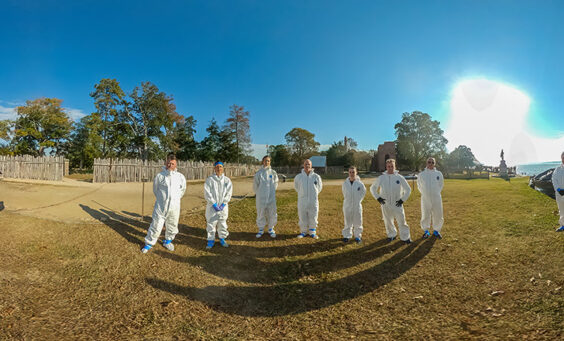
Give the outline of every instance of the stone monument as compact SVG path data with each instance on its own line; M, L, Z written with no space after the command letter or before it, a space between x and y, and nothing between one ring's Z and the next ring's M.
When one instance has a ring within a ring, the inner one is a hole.
M504 159L504 152L502 148L500 156L501 158L501 159L499 167L499 175L502 177L507 177L508 175L508 171L506 163Z

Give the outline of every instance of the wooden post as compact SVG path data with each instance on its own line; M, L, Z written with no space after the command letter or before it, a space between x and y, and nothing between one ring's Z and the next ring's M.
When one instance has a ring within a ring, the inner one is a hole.
M142 201L141 220L143 223L144 219L144 201L145 185L145 179L142 179Z

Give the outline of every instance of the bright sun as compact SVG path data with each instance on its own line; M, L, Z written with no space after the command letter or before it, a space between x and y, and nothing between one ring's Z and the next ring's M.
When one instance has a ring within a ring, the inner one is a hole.
M449 141L447 149L452 150L460 145L465 145L471 148L477 159L482 163L488 165L499 165L501 148L505 153L505 158L510 166L534 162L557 160L564 145L564 137L557 139L538 138L529 133L527 127L527 118L531 101L525 93L505 84L485 79L474 79L458 83L454 88L450 102L450 116L445 135Z

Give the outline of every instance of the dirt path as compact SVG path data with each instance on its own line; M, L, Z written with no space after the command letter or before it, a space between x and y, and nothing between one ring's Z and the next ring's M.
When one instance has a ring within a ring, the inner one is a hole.
M0 202L4 202L5 210L23 215L43 218L57 221L74 222L93 222L98 221L87 212L107 210L140 217L142 212L142 195L143 185L139 183L115 183L107 184L91 183L69 179L65 179L61 182L28 180L2 179L0 183ZM183 214L199 211L205 208L205 201L203 195L203 181L188 181L187 190L181 205ZM245 197L254 195L252 188L252 178L238 178L233 180L233 200L239 200ZM145 183L145 190L143 214L150 217L154 203L154 197L152 191L152 183ZM340 186L343 180L324 180L324 186ZM279 190L293 189L293 181L279 184ZM366 186L371 183L373 179L367 179Z

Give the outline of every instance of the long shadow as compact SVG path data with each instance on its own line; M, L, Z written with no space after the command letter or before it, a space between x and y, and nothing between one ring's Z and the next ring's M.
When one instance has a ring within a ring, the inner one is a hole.
M234 245L233 243L229 249L222 248L218 245L208 252L214 254L234 254L241 253L257 257L278 257L303 255L332 249L341 245L337 240L326 240L318 242L311 240L306 240L304 243L281 247L280 246L262 247L258 247L246 245ZM128 213L120 213L107 209L96 210L82 204L78 204L82 209L94 218L101 221L106 225L114 230L131 243L142 245L147 230L151 221L150 217L142 221L134 218L135 216ZM204 250L206 243L206 229L191 226L184 224L179 224L179 232L175 239L175 244L180 245L185 245L196 250ZM238 231L234 232L230 232L229 240L256 240L255 233L249 232ZM283 235L274 239L264 235L261 239L269 238L272 241L290 239L296 237L293 235ZM162 254L168 256L168 252ZM179 261L186 261L181 259L176 259Z
M344 269L368 262L394 251L402 246L401 242L388 243L386 238L365 246L336 254L312 259L304 259L280 262L265 262L250 256L248 251L234 257L226 257L222 255L214 255L194 257L185 257L161 251L157 251L162 257L198 266L209 273L219 277L251 283L271 284L292 282L305 276L310 276ZM340 246L343 243L339 241Z
M271 238L267 232L265 231L264 235L260 238L256 238L256 231L252 232L237 231L231 232L231 230L228 238L233 241L247 241L266 242L276 240L286 240L296 238L297 233L295 234L277 234L275 238Z
M211 249L206 251L212 254L225 255L231 255L235 254L238 256L243 254L250 257L260 257L264 258L296 256L305 255L320 252L328 251L343 245L340 239L316 240L306 238L292 245L260 247L262 246L252 246L261 244L253 242L252 245L244 245L230 244L229 248L225 249L218 244ZM206 233L205 229L191 227L183 224L179 224L179 233L175 239L177 244L185 244L195 249L204 250L206 243ZM235 240L230 237L233 235L241 234L246 232L231 232L227 240L229 242ZM292 237L281 239L276 238L271 240L274 244L277 240L294 239L295 235L287 235ZM185 259L179 257L174 259L180 262L185 262Z
M101 221L106 225L114 230L131 243L142 245L151 221L150 217L146 217L143 221L133 218L135 215L126 215L117 213L117 212L105 209L96 210L82 204L79 204L80 207L94 218ZM205 238L197 238L191 235L183 233L179 233L176 239L176 243L184 244L195 249L198 248L203 248L205 245ZM193 234L197 234L205 236L205 230L192 227L187 225L179 224L179 230L186 230Z
M317 241L310 238L305 238L297 244L282 246L259 247L248 245L241 245L231 244L227 250L218 245L207 252L214 254L245 254L254 257L274 257L297 256L326 251L342 246L340 239L319 240ZM205 227L195 227L184 224L178 224L179 232L175 239L175 244L180 245L184 245L197 250L201 250L205 249L207 236ZM268 241L273 242L287 240L296 238L296 234L279 234L275 239L265 234L259 239L255 238L256 232L236 231L230 231L228 241L249 241L256 245L257 240L263 243ZM125 215L116 214L116 212L103 210L117 220L125 221L129 224L141 227L146 231L148 226L135 219ZM179 261L185 261L181 259L175 259Z
M315 241L309 238L304 238L304 240L298 244L287 246L256 247L247 245L238 245L232 244L228 251L220 247L215 247L208 251L214 254L225 254L226 252L243 253L256 257L275 257L296 256L319 252L327 251L342 246L340 239L332 239ZM179 232L176 237L175 244L188 246L194 249L201 250L205 248L206 242L206 232L205 227L200 228L191 226L184 224L179 224ZM295 239L297 234L277 234L277 238L272 238L266 233L259 239L256 238L256 232L238 231L230 231L228 241L243 241L263 243L289 240ZM143 224L137 219L140 215L132 212L122 211L120 215L114 211L101 209L103 212L115 219L141 228L146 231L149 224ZM150 223L151 217L145 217L145 222Z
M319 309L325 307L369 293L392 281L408 271L429 253L436 239L431 237L423 242L419 240L412 243L387 260L371 268L343 278L329 282L310 283L285 283L268 286L210 286L202 288L183 286L156 278L146 278L147 283L155 288L178 295L182 295L191 300L199 301L218 311L244 316L263 317L281 316L295 314Z
M121 211L121 213L125 214L132 217L139 218L142 216L140 214L126 211Z
M128 220L134 221L131 219L125 218L110 211L102 209L103 210L97 210L93 209L88 206L81 204L78 205L92 217L97 220L102 221L105 225L109 227L119 234L125 239L129 242L135 244L142 244L145 234L139 230L135 228L133 228ZM146 224L139 221L136 221L137 224Z

